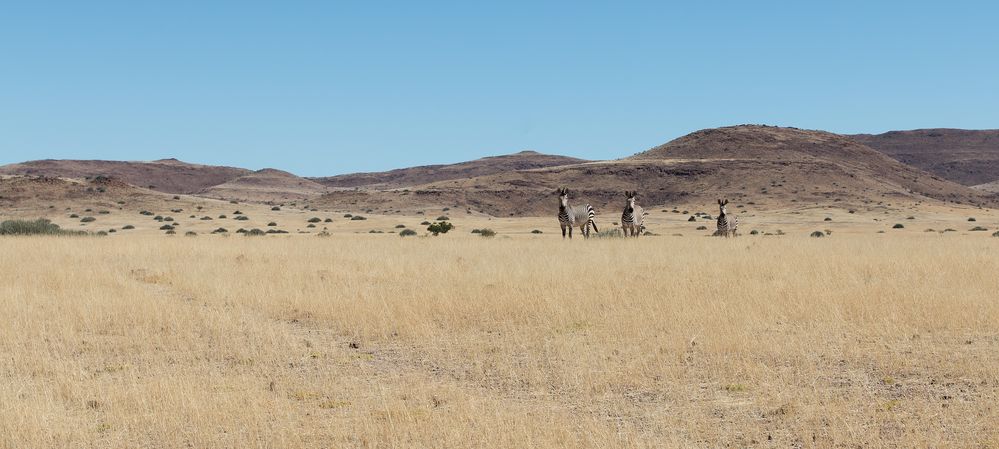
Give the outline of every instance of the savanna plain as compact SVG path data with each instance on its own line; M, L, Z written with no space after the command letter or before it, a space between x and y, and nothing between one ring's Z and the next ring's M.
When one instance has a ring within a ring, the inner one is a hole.
M649 447L999 447L999 238L953 233L871 233L813 238L805 234L722 238L662 236L564 241L551 233L487 239L468 235L406 238L374 235L231 237L218 236L22 237L0 239L0 447L192 448Z

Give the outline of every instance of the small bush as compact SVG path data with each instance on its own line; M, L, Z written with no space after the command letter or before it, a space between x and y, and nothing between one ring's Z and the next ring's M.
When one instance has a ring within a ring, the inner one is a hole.
M168 230L172 230L175 228L171 225L167 224L168 225L164 225L159 228L161 230L170 231Z
M188 237L193 237L197 236L197 233L193 231L186 231L184 235Z
M904 227L905 226L899 223L897 223L892 226L893 229L903 229Z
M432 224L428 221L424 221L419 224L425 226Z
M984 227L978 226L971 228L970 231L988 231L988 229Z
M603 231L598 232L595 236L598 238L622 238L625 236L620 229L614 228Z
M222 214L218 216L218 219L225 219L228 217L224 214Z
M234 220L242 221L246 221L250 219L246 216L241 215L236 217L235 216Z
M40 218L36 220L8 220L0 223L0 235L83 235L87 233L80 231L67 231L61 230L59 226L46 219Z
M543 232L541 230L535 229L530 232L533 234L542 234Z
M173 218L168 216L163 218L163 221L168 222L173 222L174 220Z
M755 229L750 231L750 235L758 235L759 233L759 231Z
M494 237L497 233L491 229L486 228L481 230L480 230L479 234L483 237Z
M818 238L825 237L826 235L824 232L820 231L815 231L810 234L810 237Z
M105 210L102 210L98 211L98 214L102 214L105 215L110 214L110 211Z
M154 215L154 213L146 210L142 210L144 211L140 211L140 215L143 215L150 216Z
M221 228L221 227L216 229L211 233L215 234L228 233L228 230L225 228Z
M277 226L277 223L275 222L270 222L266 225L269 227L272 227Z
M351 220L354 221L366 220L366 218L358 215L359 216L355 216L351 217Z
M396 229L402 229L407 227L403 224L400 224L395 226Z
M352 214L348 213L343 215L344 218L352 218L353 216Z
M999 231L997 231L992 234L992 237L999 237Z
M237 230L236 233L240 234L244 234L248 232L248 231L243 228L241 228Z
M446 221L439 221L441 222L436 222L428 226L427 230L436 236L443 233L446 233L453 229L454 226L450 223Z
M288 231L277 229L271 229L266 231L267 234L286 234L289 232Z
M180 200L180 197L178 196L173 196L173 199L176 200Z
M279 211L282 209L280 208L281 207L275 206L270 209L273 211Z
M412 236L416 236L417 232L411 229L403 229L403 230L399 232L399 236L403 237Z
M315 228L316 226L315 224L311 224L311 223L306 226L308 228Z
M245 232L244 236L262 236L266 235L266 232L256 228L250 230Z
M695 229L698 230L707 230L707 227L702 225L703 226L699 226Z
M237 210L232 213L234 215L240 215L244 214L239 210Z
M93 222L96 221L96 218L88 216L86 217L81 218L80 222L85 223Z
M176 234L176 231L171 229L165 232L166 235L172 235Z
M156 221L163 221L164 217L158 215L153 218Z
M443 215L436 218L437 221L446 221L450 220L449 217Z
M824 221L832 221L832 218L831 217L828 217L824 218Z
M69 218L79 218L79 215L74 213L75 214L71 214L70 213Z
M966 220L969 222L974 222L977 220L973 217L971 217Z
M322 221L320 218L316 217L313 217L309 219L306 221L309 223L318 223Z
M696 220L696 218L694 216L690 216L688 220L688 222L695 222Z
M481 233L481 231L480 229L474 229L469 232L473 234L477 234Z
M131 230L136 228L132 225L126 225L121 228L123 230Z
M323 221L326 223L330 223L333 222L332 218L327 218Z
M211 217L207 216L202 216L200 220L205 221L214 220Z

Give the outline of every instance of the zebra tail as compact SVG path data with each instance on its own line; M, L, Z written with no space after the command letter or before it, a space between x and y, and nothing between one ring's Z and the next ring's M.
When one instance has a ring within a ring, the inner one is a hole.
M593 207L588 205L588 216L589 224L593 226L594 230L595 231L599 233L600 232L598 229L596 224L594 220L595 216L595 211Z

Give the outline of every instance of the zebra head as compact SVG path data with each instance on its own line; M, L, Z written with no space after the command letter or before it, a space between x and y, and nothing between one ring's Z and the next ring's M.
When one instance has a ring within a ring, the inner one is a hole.
M727 199L721 200L723 199L717 199L720 210L720 215L725 215L727 214L727 210L726 205L728 204L728 200Z
M568 188L560 188L555 191L559 196L559 210L563 210L568 207Z
M626 199L627 197L626 203L626 207L625 211L628 213L633 213L636 202L637 191L625 191Z

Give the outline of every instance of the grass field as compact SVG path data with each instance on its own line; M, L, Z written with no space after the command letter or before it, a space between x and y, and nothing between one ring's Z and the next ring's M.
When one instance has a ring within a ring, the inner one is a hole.
M999 447L999 237L926 233L848 235L817 239L797 236L726 239L661 237L564 241L550 237L473 238L463 235L401 239L395 236L339 235L328 237L117 236L113 238L46 237L0 238L0 447L299 448L344 447L595 447Z

